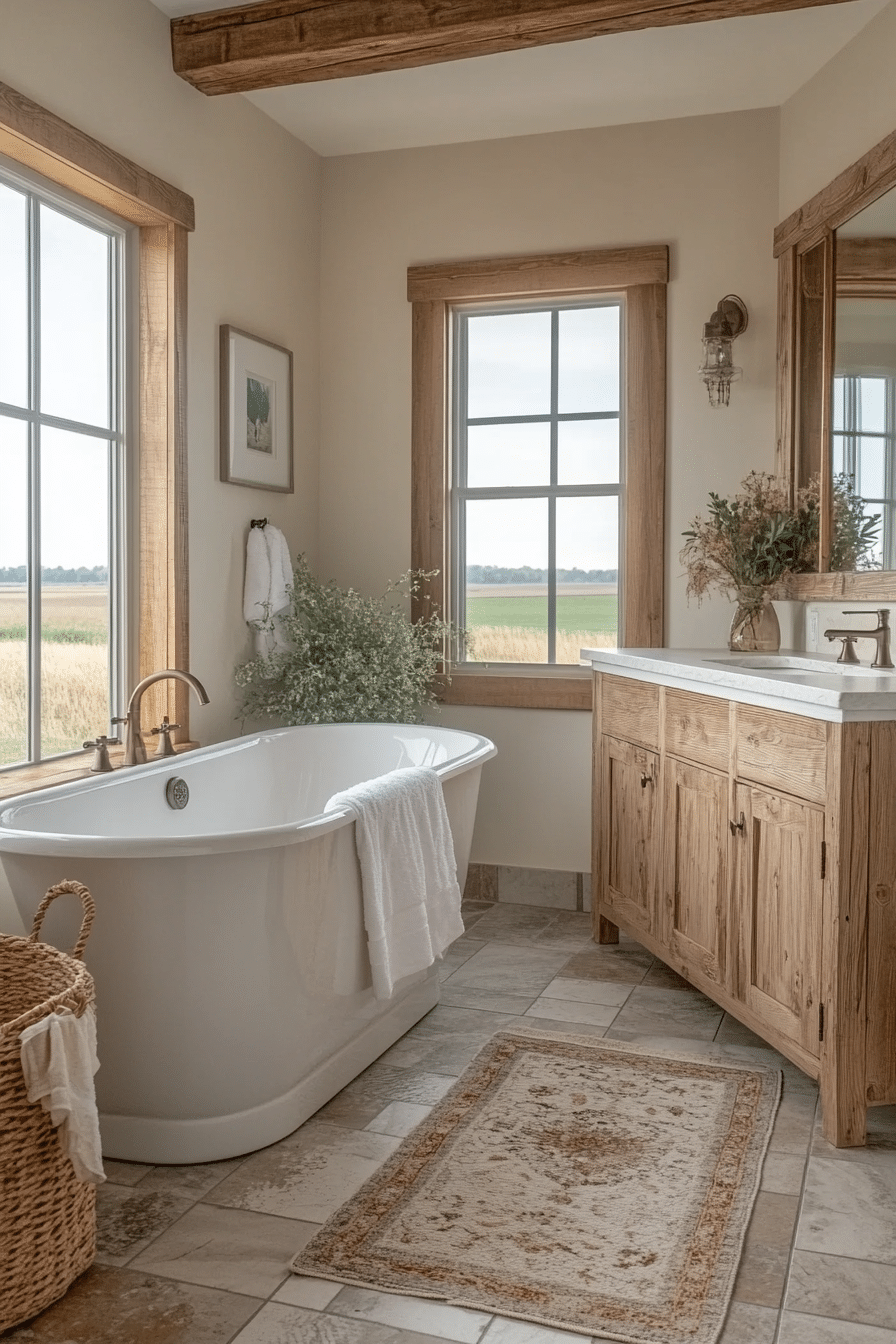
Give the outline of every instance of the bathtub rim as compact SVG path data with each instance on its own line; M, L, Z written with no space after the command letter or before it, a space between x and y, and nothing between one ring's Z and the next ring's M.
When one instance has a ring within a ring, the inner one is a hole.
M152 758L144 764L12 796L0 803L0 860L4 852L66 858L155 858L201 856L216 853L256 850L304 842L354 823L354 815L345 807L273 826L243 831L206 832L184 836L116 836L68 833L16 827L8 821L19 807L39 807L76 794L126 786L138 770L140 778L182 774L191 763L211 757L229 755L298 733L313 733L317 730L349 732L372 727L379 731L405 729L475 739L474 747L432 768L442 782L480 766L497 754L496 745L483 735L466 730L429 724L387 723L325 723L261 730L157 761Z

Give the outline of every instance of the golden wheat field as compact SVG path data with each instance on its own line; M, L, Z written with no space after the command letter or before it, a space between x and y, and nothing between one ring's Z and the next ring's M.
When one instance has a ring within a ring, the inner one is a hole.
M83 741L108 731L109 716L108 693L108 649L106 645L44 643L42 650L42 754L49 755L80 748ZM11 764L22 760L26 753L25 642L2 640L0 644L0 704L2 711L0 722L0 764Z
M466 644L468 659L481 662L517 662L522 663L545 662L547 655L547 633L524 628L503 626L478 626L468 632ZM556 662L563 664L578 664L580 660L579 652L582 647L601 648L616 647L617 640L615 632L568 632L558 631L556 639Z
M45 632L53 629L76 630L97 636L105 633L108 622L108 591L105 585L46 584L41 589L42 618ZM24 626L27 609L25 587L0 589L0 629Z

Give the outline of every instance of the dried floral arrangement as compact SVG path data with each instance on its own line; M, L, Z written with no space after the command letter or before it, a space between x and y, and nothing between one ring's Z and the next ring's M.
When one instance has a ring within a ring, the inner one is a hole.
M334 583L322 584L312 574L304 555L297 558L289 610L277 617L279 628L292 647L253 658L238 668L234 677L242 692L240 711L244 718L275 718L288 725L324 722L420 722L425 709L435 705L434 679L441 668L443 650L453 627L437 617L411 623L405 613L406 599L417 592L429 574L413 570L390 584L382 598L365 597L353 589L342 590ZM402 603L388 601L392 595L402 595Z
M708 517L697 516L683 536L687 539L679 557L687 573L687 594L700 600L711 588L718 588L737 599L742 607L759 609L768 589L789 573L811 572L816 569L819 528L819 486L817 476L799 492L793 504L786 484L769 473L753 471L743 480L740 492L728 500L710 491ZM832 570L872 568L871 555L880 522L879 516L865 517L863 500L856 495L850 479L841 475L833 480Z

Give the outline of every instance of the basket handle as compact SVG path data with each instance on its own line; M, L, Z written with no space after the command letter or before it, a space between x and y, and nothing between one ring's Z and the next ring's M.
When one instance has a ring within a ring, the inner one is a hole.
M79 896L83 909L83 919L77 941L70 955L76 958L81 958L89 936L95 913L95 903L87 887L75 880L64 880L49 889L35 912L29 941L36 943L39 939L44 917L52 902L60 895L69 893Z

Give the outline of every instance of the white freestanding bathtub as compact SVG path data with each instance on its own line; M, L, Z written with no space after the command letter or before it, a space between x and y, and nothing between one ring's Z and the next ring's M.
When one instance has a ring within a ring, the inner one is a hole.
M476 734L421 725L341 724L291 728L252 735L180 756L13 798L0 805L0 859L27 928L45 889L64 878L78 879L92 891L98 910L84 959L96 980L100 1069L96 1081L105 1156L155 1163L198 1163L250 1152L287 1135L378 1056L438 1001L438 967L404 979L386 1003L373 999L352 818L346 811L324 813L325 802L337 791L403 766L428 765L438 770L451 824L461 889L466 875L482 765L497 749ZM48 914L45 937L65 949L73 943L81 908L60 899ZM177 811L166 801L166 787L175 777L189 786L189 802Z

